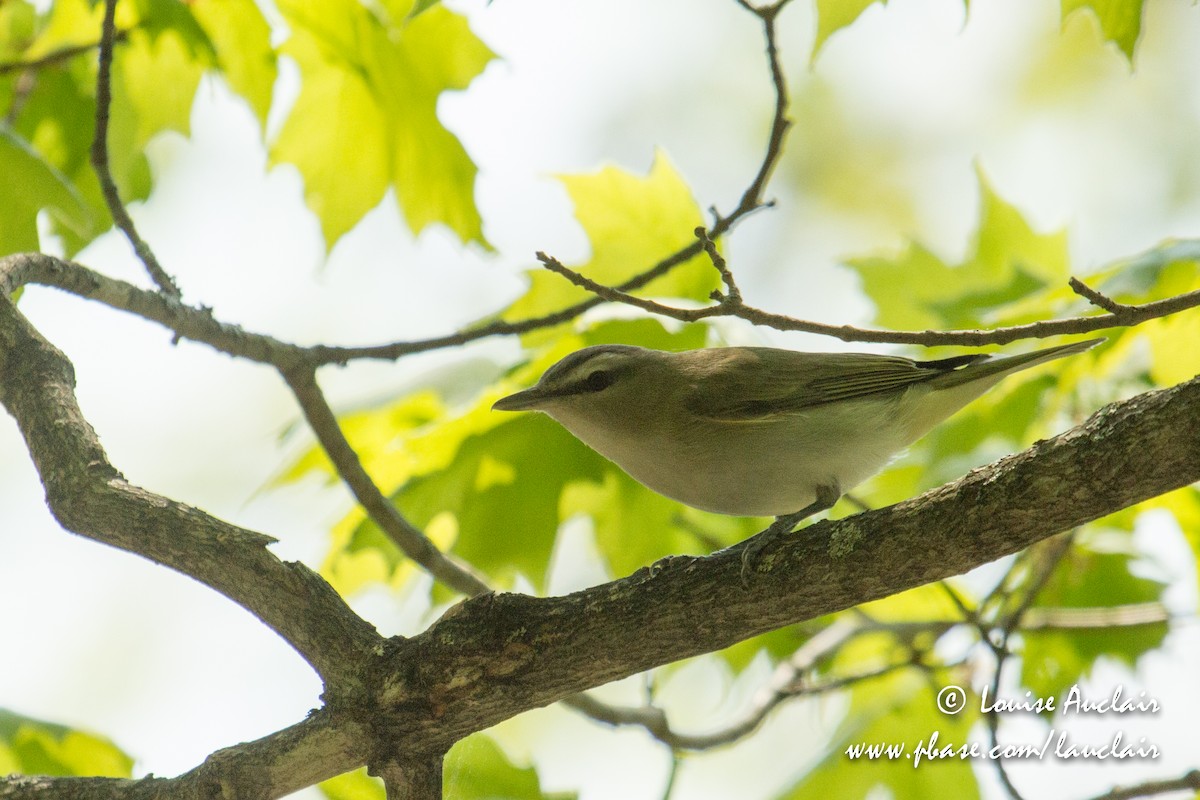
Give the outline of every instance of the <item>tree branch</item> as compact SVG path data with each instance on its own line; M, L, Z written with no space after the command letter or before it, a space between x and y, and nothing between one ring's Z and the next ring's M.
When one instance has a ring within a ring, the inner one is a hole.
M444 554L419 530L412 525L382 493L363 467L358 455L349 444L316 381L312 368L298 368L281 373L297 399L322 448L330 459L339 475L371 518L398 548L444 584L468 595L491 591L486 581L469 566Z
M1161 300L1135 305L1119 304L1106 297L1104 302L1110 313L1045 321L986 330L894 331L814 322L766 311L744 304L739 296L729 295L714 297L716 304L697 308L681 308L633 295L622 288L603 285L565 266L555 258L539 251L536 256L545 268L562 276L573 284L590 292L599 300L627 305L650 313L684 322L695 322L716 317L736 317L752 323L782 331L797 331L829 336L845 341L933 346L951 345L976 346L1007 343L1022 339L1086 333L1120 327L1129 327L1200 306L1200 289ZM1089 289L1093 303L1106 296ZM1072 277L1072 287L1084 285Z
M74 371L69 361L28 323L6 294L0 293L0 401L16 420L44 486L51 511L64 528L100 542L144 556L205 583L249 610L288 641L327 682L349 690L358 683L356 673L365 653L379 642L373 627L354 614L326 582L302 564L282 562L265 547L275 539L221 521L200 510L155 494L127 482L108 460L95 433L81 413L74 394Z
M212 800L216 798L276 798L288 795L325 779L353 770L365 762L365 746L370 740L369 728L345 715L321 710L295 725L255 741L220 750L212 754L199 766L175 778L148 777L139 779L27 776L0 777L0 800Z
M109 165L108 142L108 128L111 103L111 71L114 42L116 38L115 17L116 0L106 0L99 46L99 67L97 75L95 125L95 132L91 152L91 163L97 175L105 201L116 225L126 236L153 281L167 297L178 300L181 294L173 278L163 269L149 245L139 234L121 199Z

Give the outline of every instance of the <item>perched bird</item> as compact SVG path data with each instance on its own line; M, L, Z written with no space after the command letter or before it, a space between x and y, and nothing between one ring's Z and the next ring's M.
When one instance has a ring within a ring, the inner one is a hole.
M841 494L881 470L897 453L1011 373L1089 349L1104 339L1094 339L1001 358L978 354L921 362L902 357L866 354L808 353L761 347L734 347L667 352L626 345L599 345L573 352L549 368L535 386L500 399L492 408L503 411L541 410L652 490L696 508L729 515L778 517L773 529L791 529L800 519L831 507Z

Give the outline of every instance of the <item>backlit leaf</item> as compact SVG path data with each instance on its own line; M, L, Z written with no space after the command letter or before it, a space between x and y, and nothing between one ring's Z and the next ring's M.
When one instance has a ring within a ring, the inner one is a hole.
M133 760L105 738L54 724L26 717L0 708L0 774L20 774L61 776L130 777Z
M1072 14L1086 10L1094 14L1098 20L1105 38L1115 43L1132 63L1136 44L1141 32L1143 8L1144 0L1061 0L1061 16L1064 22Z
M279 4L293 32L282 51L298 62L303 78L302 89L272 150L272 160L294 164L304 177L307 203L317 216L330 246L380 201L391 186L410 227L418 233L432 223L443 223L463 240L483 243L481 222L473 197L476 168L459 142L439 121L435 108L443 91L464 89L494 56L470 31L464 18L439 5L414 18L406 17L412 5L401 3L371 8L354 0L324 0L302 3L291 0Z

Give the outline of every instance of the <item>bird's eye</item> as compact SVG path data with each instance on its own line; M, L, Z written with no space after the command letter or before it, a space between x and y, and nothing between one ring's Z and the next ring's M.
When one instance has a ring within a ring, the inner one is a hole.
M610 386L613 382L614 378L612 373L604 370L596 370L589 374L582 384L584 389L591 392L598 392Z

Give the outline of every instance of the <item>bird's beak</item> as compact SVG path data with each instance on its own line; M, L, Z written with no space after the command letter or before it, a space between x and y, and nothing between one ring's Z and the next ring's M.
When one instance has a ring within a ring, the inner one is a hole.
M536 409L545 398L544 393L535 385L534 387L509 395L500 399L493 404L492 409L502 411L519 411Z

